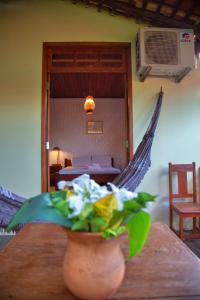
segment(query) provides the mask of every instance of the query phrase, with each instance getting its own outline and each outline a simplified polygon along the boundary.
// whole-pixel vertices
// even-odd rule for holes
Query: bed
[[[89,156],[75,157],[71,159],[73,160],[65,159],[65,168],[62,169],[55,173],[55,186],[57,189],[57,183],[62,180],[69,181],[70,181],[79,176],[83,174],[89,174],[91,178],[95,180],[98,183],[102,185],[102,184],[106,184],[108,182],[112,182],[115,178],[115,177],[121,173],[121,169],[113,167],[113,160],[110,156],[106,155],[92,155],[94,156]]]

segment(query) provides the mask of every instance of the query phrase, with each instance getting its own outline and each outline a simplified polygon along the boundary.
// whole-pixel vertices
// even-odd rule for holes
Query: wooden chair
[[[169,163],[169,221],[170,227],[181,239],[188,238],[200,238],[200,231],[197,227],[197,218],[200,218],[200,206],[197,202],[196,198],[196,169],[194,161],[192,164],[175,164]],[[184,232],[184,218],[192,218],[193,222],[193,226],[192,233],[188,233]],[[177,233],[173,227],[173,211],[179,216],[179,232]],[[189,191],[189,187],[188,180],[189,182],[188,174],[191,173],[192,177],[192,191]],[[175,192],[174,190],[174,177],[177,173],[177,187]],[[186,202],[186,199],[192,199]]]

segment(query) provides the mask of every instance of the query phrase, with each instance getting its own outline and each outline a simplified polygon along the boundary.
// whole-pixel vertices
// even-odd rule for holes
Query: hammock
[[[6,189],[2,187],[0,187],[0,227],[7,227],[7,226],[17,211],[22,205],[26,199],[13,193]]]
[[[157,126],[161,108],[163,95],[162,86],[160,91],[155,109],[149,125],[143,138],[137,149],[133,158],[128,164],[119,176],[118,175],[112,183],[121,188],[123,187],[133,192],[138,186],[142,180],[151,165],[151,149],[153,141],[155,130]]]

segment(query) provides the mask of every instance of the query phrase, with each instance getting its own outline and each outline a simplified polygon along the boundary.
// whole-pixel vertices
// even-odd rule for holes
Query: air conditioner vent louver
[[[177,33],[172,31],[146,31],[144,36],[145,46],[145,63],[148,64],[165,64],[176,65],[179,63],[178,60],[178,52],[177,37]]]

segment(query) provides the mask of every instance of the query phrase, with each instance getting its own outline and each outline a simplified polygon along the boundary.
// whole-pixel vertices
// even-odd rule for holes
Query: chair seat
[[[185,214],[198,214],[198,212],[200,217],[200,204],[194,203],[173,203],[172,206],[177,212]]]

